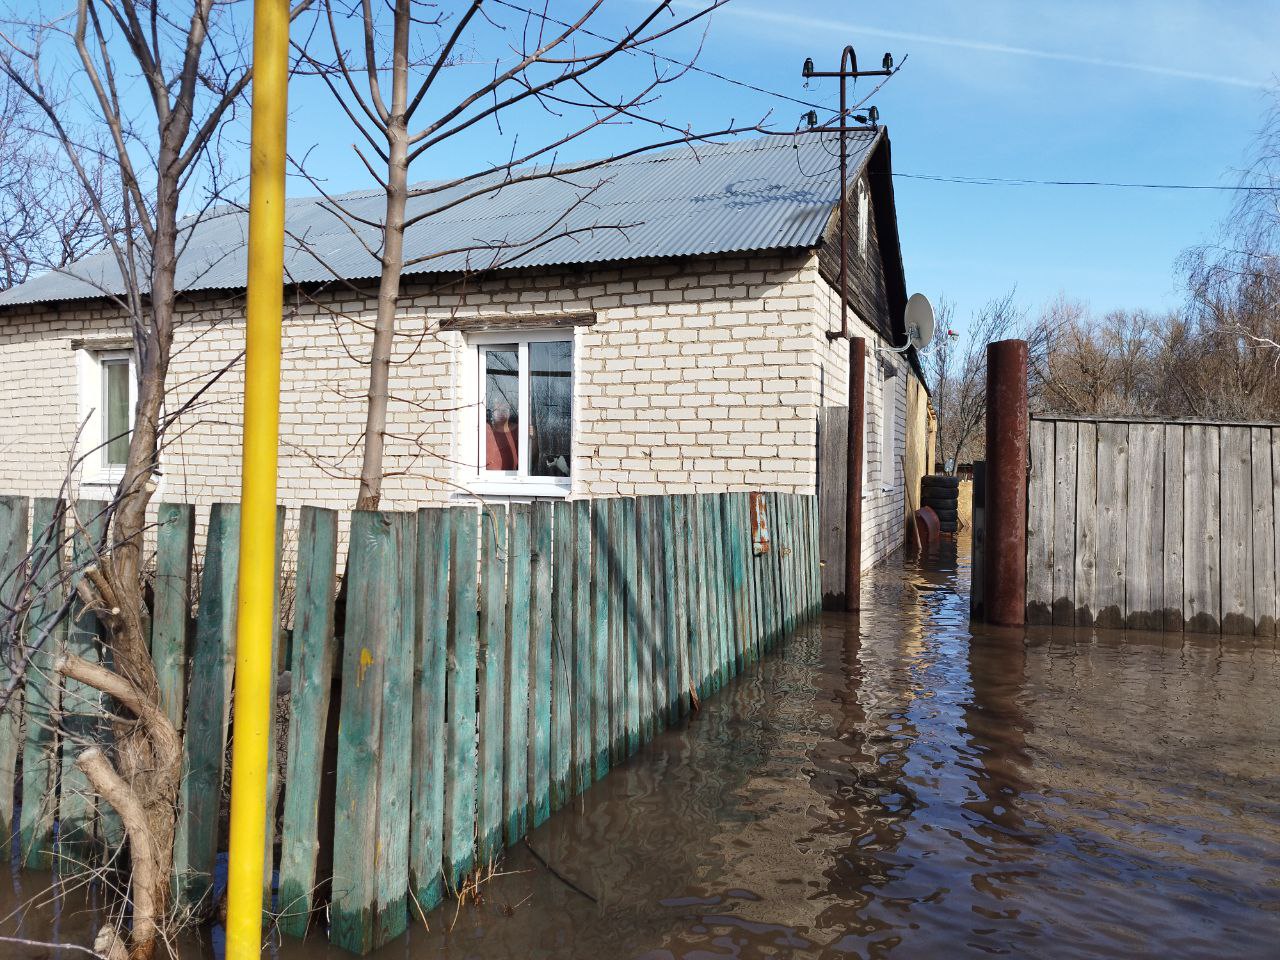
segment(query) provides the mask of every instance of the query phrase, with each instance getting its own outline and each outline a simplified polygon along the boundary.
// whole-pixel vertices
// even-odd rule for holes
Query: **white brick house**
[[[515,266],[480,273],[439,267],[405,276],[392,377],[383,504],[389,510],[471,497],[570,497],[762,489],[814,493],[818,485],[817,426],[821,407],[848,405],[848,344],[826,336],[840,324],[829,265],[836,183],[828,165],[813,172],[830,145],[816,136],[767,138],[656,154],[619,164],[607,187],[652,216],[652,226],[538,251]],[[0,492],[49,496],[65,475],[76,433],[94,449],[77,476],[82,497],[108,491],[115,477],[115,447],[101,444],[131,416],[131,337],[99,259],[0,293]],[[284,316],[280,481],[282,503],[351,507],[357,492],[370,322],[376,307],[376,271],[360,265],[327,280],[295,250]],[[871,203],[850,205],[852,334],[868,338],[864,563],[870,565],[901,544],[905,503],[902,458],[921,442],[923,389],[915,356],[886,349],[903,343],[901,310],[905,295],[888,172],[888,139],[882,132],[859,143],[852,170]],[[158,499],[206,504],[238,498],[244,252],[228,253],[227,230],[243,229],[242,215],[226,213],[218,224],[198,226],[184,258],[217,249],[188,272],[170,380],[173,410],[202,392],[171,433],[163,454]],[[290,201],[289,224],[315,214],[306,201]],[[654,180],[669,185],[669,197],[652,197]]]

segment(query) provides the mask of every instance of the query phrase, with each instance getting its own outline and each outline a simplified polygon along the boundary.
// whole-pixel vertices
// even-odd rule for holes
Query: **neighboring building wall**
[[[911,523],[913,511],[920,506],[920,482],[922,477],[930,472],[934,459],[934,447],[936,439],[936,419],[930,406],[929,396],[923,384],[914,377],[909,377],[907,393],[907,419],[905,460],[906,464],[905,485],[906,489],[905,520]]]
[[[815,425],[820,386],[811,350],[815,340],[812,257],[744,256],[551,273],[509,273],[464,293],[438,293],[407,285],[393,367],[384,505],[388,510],[449,501],[459,495],[455,465],[460,457],[457,423],[463,334],[439,331],[440,320],[472,314],[512,313],[512,327],[530,313],[596,311],[597,323],[576,332],[573,496],[764,489],[813,493],[815,481]],[[364,421],[368,332],[375,310],[374,294],[310,297],[292,293],[286,300],[281,417],[281,503],[350,508],[355,499]],[[7,374],[0,386],[0,492],[50,496],[59,489],[80,416],[74,343],[118,345],[129,331],[107,307],[76,305],[0,313],[0,354]],[[201,504],[238,499],[243,365],[234,361],[244,342],[242,297],[185,304],[170,377],[173,410],[192,398],[216,369],[231,367],[183,416],[162,458],[160,498]],[[86,486],[81,495],[105,492]]]
[[[866,422],[865,432],[862,555],[863,568],[868,569],[902,546],[904,539],[903,519],[905,508],[902,461],[906,448],[908,382],[916,379],[903,355],[879,349],[885,341],[851,309],[849,315],[852,335],[867,340],[865,408]],[[830,340],[825,332],[840,330],[840,301],[834,289],[816,273],[816,265],[813,269],[816,296],[815,311],[818,318],[813,340],[820,362],[821,406],[845,406],[849,404],[848,381],[849,343],[844,340]],[[883,448],[885,416],[894,417],[894,449],[886,454]],[[890,379],[893,407],[886,411],[883,401],[884,372],[887,367],[897,372]],[[881,467],[887,467],[888,474],[881,474]]]

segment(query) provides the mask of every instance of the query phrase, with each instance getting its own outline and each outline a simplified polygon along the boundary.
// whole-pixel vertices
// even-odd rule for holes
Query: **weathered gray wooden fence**
[[[292,642],[277,646],[291,677],[284,785],[272,781],[265,903],[286,935],[304,935],[327,887],[332,941],[364,953],[404,932],[412,912],[431,910],[498,854],[726,682],[819,609],[821,596],[815,498],[765,493],[771,548],[755,555],[747,494],[714,494],[355,513],[351,517],[345,623],[334,623],[338,515],[306,506],[299,514]],[[222,837],[220,825],[233,674],[238,507],[213,506],[202,553],[197,616],[191,618],[195,516],[189,505],[159,506],[151,639],[165,707],[185,728],[186,758],[176,850],[176,894],[188,904],[208,899]],[[0,727],[0,829],[11,836],[16,758],[22,752],[20,841],[26,866],[112,857],[121,844],[119,825],[70,780],[75,769],[59,741],[94,712],[67,709],[51,670],[31,673],[24,698]],[[28,529],[48,537],[57,503],[38,500],[30,528],[26,500],[0,497],[0,571],[11,570],[28,551]],[[57,643],[96,647],[80,616]],[[325,754],[336,755],[336,783],[326,784]],[[329,724],[331,691],[337,691],[339,724]],[[17,711],[26,709],[25,743],[18,741]],[[278,893],[272,901],[272,871],[278,871]]]
[[[1027,621],[1037,623],[1275,636],[1277,632],[1277,573],[1280,563],[1280,426],[1039,416],[1031,418],[1027,545]]]

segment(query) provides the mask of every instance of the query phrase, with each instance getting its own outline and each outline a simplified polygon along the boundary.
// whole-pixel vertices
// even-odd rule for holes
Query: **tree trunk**
[[[408,92],[410,0],[397,0],[394,28],[391,116],[387,119],[388,161],[387,197],[378,303],[371,355],[363,456],[357,510],[377,509],[381,494],[391,359],[403,261],[404,226],[408,187],[408,137],[406,116]]]

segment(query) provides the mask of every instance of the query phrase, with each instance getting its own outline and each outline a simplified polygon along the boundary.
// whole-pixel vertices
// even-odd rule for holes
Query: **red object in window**
[[[509,419],[503,419],[500,423],[490,422],[486,424],[486,469],[498,471],[518,471],[518,439],[516,427]]]

